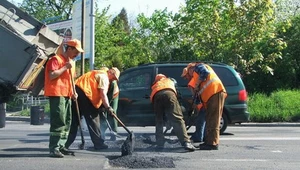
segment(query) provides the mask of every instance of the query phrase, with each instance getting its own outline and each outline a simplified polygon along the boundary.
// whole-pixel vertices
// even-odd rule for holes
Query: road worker
[[[104,141],[101,137],[99,111],[100,106],[103,105],[105,109],[109,114],[114,112],[113,108],[110,105],[107,95],[108,88],[110,83],[115,80],[119,80],[120,72],[117,67],[113,67],[108,70],[94,70],[86,73],[81,76],[76,80],[75,84],[76,91],[78,95],[78,99],[79,111],[84,117],[86,121],[87,125],[95,150],[107,149],[108,147],[104,142]],[[70,132],[70,135],[68,139],[67,144],[69,146],[72,144],[76,137],[78,124],[78,121],[73,121],[74,125],[71,126],[74,127]]]
[[[200,150],[218,150],[219,146],[220,130],[220,120],[222,116],[224,104],[225,99],[227,95],[226,91],[221,81],[217,75],[214,71],[209,65],[202,63],[197,63],[194,67],[193,71],[193,75],[191,80],[194,84],[192,85],[195,87],[193,93],[203,105],[205,109],[206,113],[206,135],[204,143],[199,145]]]
[[[163,125],[164,119],[163,121],[164,114],[170,122],[174,130],[175,135],[177,136],[180,142],[184,149],[190,151],[194,151],[195,149],[190,140],[186,130],[185,123],[183,119],[183,116],[181,108],[177,98],[177,93],[174,82],[169,78],[162,74],[157,74],[155,80],[152,86],[152,92],[150,96],[150,99],[154,107],[154,111],[156,115],[156,132],[155,130],[156,143],[158,147],[163,147],[165,142],[163,131]]]
[[[76,39],[72,39],[67,42],[65,50],[63,50],[63,46],[61,45],[57,54],[51,57],[48,61],[45,68],[45,76],[44,91],[44,95],[49,97],[50,113],[50,136],[49,143],[50,157],[62,158],[65,155],[75,154],[65,148],[65,143],[68,137],[70,127],[71,123],[71,97],[76,98],[77,94],[72,91],[71,75],[75,76],[75,65],[72,59],[73,59],[80,53],[85,52],[81,47],[81,42]]]

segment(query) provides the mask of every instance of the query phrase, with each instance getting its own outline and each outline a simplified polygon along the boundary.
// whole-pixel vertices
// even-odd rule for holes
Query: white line
[[[221,136],[220,140],[253,140],[251,141],[260,140],[280,140],[278,141],[287,140],[300,140],[300,137],[243,137],[227,138],[222,138]]]
[[[234,162],[267,162],[267,160],[263,159],[203,159],[201,160],[212,161],[227,162],[229,161]]]

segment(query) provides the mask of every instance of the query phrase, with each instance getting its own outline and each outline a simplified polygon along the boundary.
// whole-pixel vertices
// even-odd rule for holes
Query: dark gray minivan
[[[121,73],[119,81],[119,85],[120,91],[118,109],[118,115],[125,125],[132,126],[155,126],[155,116],[152,105],[150,101],[151,87],[156,75],[160,73],[173,78],[177,81],[178,90],[181,94],[182,98],[181,103],[188,111],[191,107],[192,101],[191,91],[187,88],[188,81],[181,77],[182,70],[188,63],[152,63],[150,64],[146,64],[132,68],[130,68]],[[250,114],[247,110],[247,92],[239,74],[232,67],[222,63],[207,63],[212,67],[221,80],[225,87],[228,95],[225,101],[222,118],[220,126],[222,134],[226,129],[228,124],[247,122],[249,121]],[[191,126],[193,121],[189,121],[189,117],[187,112],[183,112],[185,121],[187,125]]]

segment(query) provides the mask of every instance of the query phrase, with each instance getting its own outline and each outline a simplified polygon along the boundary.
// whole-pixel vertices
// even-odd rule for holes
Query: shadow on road
[[[10,153],[6,153],[8,154],[2,152],[0,155],[0,158],[4,158],[21,157],[49,157],[49,149],[47,148],[6,148],[8,149],[2,149],[1,151],[8,152]],[[35,153],[30,153],[33,152]]]
[[[225,136],[233,135],[235,134],[229,133],[224,133],[220,135]]]
[[[27,157],[49,157],[49,153],[47,152],[48,153],[40,154],[35,154],[37,153],[31,154],[0,154],[0,158],[12,158]]]

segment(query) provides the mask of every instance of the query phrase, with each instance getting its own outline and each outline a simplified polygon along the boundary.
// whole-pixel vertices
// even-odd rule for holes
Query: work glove
[[[111,107],[107,107],[109,108],[106,108],[107,113],[109,113],[111,115],[115,114],[114,113],[114,109]]]

